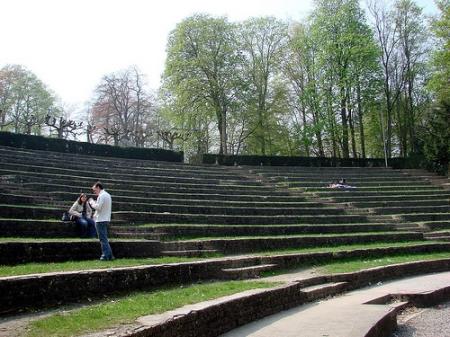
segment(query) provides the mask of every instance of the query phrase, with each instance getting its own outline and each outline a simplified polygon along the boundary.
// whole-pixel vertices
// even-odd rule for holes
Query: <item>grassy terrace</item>
[[[273,287],[279,283],[256,281],[258,282],[230,281],[228,282],[219,282],[173,287],[152,292],[144,292],[134,293],[124,297],[107,298],[98,303],[90,304],[79,309],[65,311],[40,319],[31,322],[27,328],[27,337],[36,337],[40,336],[59,337],[76,336],[124,324],[131,323],[137,318],[141,316],[160,313],[187,305],[241,292],[252,289]],[[354,259],[321,265],[318,270],[322,273],[331,273],[350,272],[368,268],[418,260],[428,260],[446,258],[450,258],[450,252],[438,253],[392,256],[381,258]],[[270,272],[265,274],[270,277]]]
[[[352,236],[377,235],[394,234],[406,234],[411,232],[403,231],[405,232],[397,231],[369,231],[367,232],[356,232],[350,233],[346,232],[342,233],[310,233],[286,235],[275,235],[245,236],[211,236],[207,237],[201,236],[168,236],[160,238],[164,241],[202,241],[219,240],[242,239],[259,239],[282,238],[291,238],[314,237],[329,237]],[[78,242],[87,241],[98,242],[98,239],[94,238],[36,238],[14,237],[0,237],[0,243],[5,242]],[[128,241],[132,242],[139,241],[149,241],[142,239],[134,239],[112,238],[109,241]]]
[[[241,292],[252,289],[273,287],[278,283],[231,281],[229,282],[217,282],[185,286],[173,287],[153,292],[144,292],[134,293],[124,297],[109,298],[98,303],[88,305],[82,308],[55,314],[48,317],[31,322],[27,329],[27,337],[38,337],[43,336],[56,337],[75,336],[92,332],[127,323],[131,323],[137,318],[141,316],[160,313],[178,308],[183,306],[217,298]]]
[[[339,273],[352,272],[364,269],[401,263],[423,260],[430,260],[437,259],[450,258],[450,252],[443,252],[441,253],[418,254],[402,255],[394,255],[378,258],[359,259],[343,260],[321,266],[320,271],[324,273]]]
[[[59,272],[83,270],[94,269],[102,269],[127,267],[143,265],[149,265],[175,263],[206,260],[209,258],[191,258],[167,257],[162,257],[160,258],[121,259],[110,261],[100,261],[96,260],[80,261],[73,261],[54,263],[32,263],[10,266],[0,265],[0,277],[24,275],[52,272]],[[374,243],[332,246],[327,246],[311,248],[295,249],[278,250],[249,254],[245,254],[248,256],[264,256],[288,254],[328,252],[336,252],[348,250],[371,248],[400,247],[415,245],[435,243],[437,241],[409,241],[405,242],[396,242],[392,243],[386,242],[378,242]],[[218,258],[217,254],[210,258]],[[447,256],[450,257],[450,252],[446,252]],[[415,259],[413,254],[411,259]]]
[[[275,235],[253,236],[212,236],[208,237],[196,236],[184,236],[162,237],[163,241],[173,240],[184,241],[203,241],[218,240],[251,239],[259,239],[282,238],[291,238],[314,237],[330,237],[353,236],[375,235],[398,234],[404,234],[411,233],[406,231],[402,232],[398,231],[392,231],[388,232],[384,231],[373,231],[371,232],[358,232],[350,233],[346,232],[342,233],[324,233],[326,234],[318,233],[292,234],[293,235]]]

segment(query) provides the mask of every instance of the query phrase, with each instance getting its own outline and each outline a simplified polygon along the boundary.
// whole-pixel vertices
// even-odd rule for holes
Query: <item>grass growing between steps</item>
[[[284,269],[272,271],[266,271],[262,273],[262,277],[268,277],[280,275],[292,272],[292,270],[304,269],[314,269],[317,274],[327,274],[353,272],[375,267],[385,266],[394,264],[426,260],[433,260],[450,258],[450,251],[445,252],[416,253],[408,254],[392,254],[385,256],[377,256],[362,258],[357,258],[341,259],[337,261],[326,261],[319,263],[312,261],[310,263],[294,266]]]
[[[219,240],[242,239],[259,239],[282,238],[287,238],[320,237],[332,237],[351,236],[349,237],[358,236],[375,235],[398,234],[406,234],[412,232],[404,231],[367,231],[365,232],[355,232],[333,233],[312,233],[280,235],[252,236],[253,235],[243,236],[212,236],[208,237],[200,236],[187,236],[167,237],[163,237],[161,241],[200,241]]]
[[[141,316],[160,313],[178,308],[183,306],[217,298],[253,289],[274,287],[278,283],[260,282],[230,281],[228,282],[217,282],[174,287],[152,292],[141,292],[118,298],[113,298],[75,310],[63,312],[31,322],[27,329],[27,337],[39,337],[43,336],[58,337],[75,336],[124,324],[131,323],[137,318]]]
[[[30,263],[11,266],[4,265],[0,265],[0,277],[13,276],[54,272],[77,271],[81,270],[114,268],[138,266],[143,265],[153,265],[186,262],[204,260],[205,258],[172,257],[162,257],[160,258],[156,258],[116,259],[112,261],[87,260],[85,261],[72,261],[52,263]]]
[[[324,265],[319,268],[319,271],[323,273],[337,273],[352,272],[375,267],[384,266],[401,263],[417,261],[422,260],[430,260],[439,259],[450,258],[450,252],[442,252],[440,253],[417,254],[401,255],[394,255],[383,257],[360,259],[355,259],[340,261]]]
[[[325,252],[336,252],[348,250],[365,249],[381,248],[394,247],[405,247],[419,245],[424,244],[443,243],[438,241],[422,240],[418,240],[416,241],[408,241],[386,242],[379,242],[356,244],[329,246],[314,247],[297,249],[287,249],[272,251],[268,251],[249,254],[247,255],[261,255],[268,256],[280,254],[312,253]]]

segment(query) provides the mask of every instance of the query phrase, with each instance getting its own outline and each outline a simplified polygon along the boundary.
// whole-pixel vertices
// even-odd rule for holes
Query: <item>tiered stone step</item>
[[[401,172],[407,176],[410,177],[423,179],[429,182],[434,185],[439,186],[445,189],[450,190],[450,178],[438,175],[435,173],[429,172],[425,170],[421,169],[402,169]]]
[[[215,249],[194,249],[186,250],[180,249],[182,250],[172,250],[174,251],[167,250],[161,251],[161,255],[163,256],[178,257],[203,257],[213,255],[219,253],[219,251]]]
[[[343,281],[345,282],[331,282],[305,287],[301,289],[301,292],[305,294],[308,301],[313,300],[317,298],[324,298],[330,296],[334,296],[345,291],[349,288],[349,282]]]
[[[178,225],[130,226],[111,226],[111,233],[119,233],[125,230],[141,233],[144,235],[157,235],[171,237],[214,237],[257,236],[291,235],[300,234],[320,234],[370,232],[384,231],[385,232],[395,230],[397,225],[381,223],[374,223],[360,224],[357,223],[353,224],[319,224],[315,225],[311,224],[299,225],[274,225],[266,226],[262,225],[258,226],[252,225],[196,225],[182,224]]]
[[[450,209],[449,200],[450,194],[436,183],[435,177],[430,178],[431,174],[426,174],[422,171],[412,171],[407,172],[382,168],[281,168],[252,168],[253,172],[262,176],[267,180],[290,188],[295,191],[302,191],[305,196],[309,196],[329,205],[333,204],[346,209],[347,214],[368,215],[368,222],[390,223],[400,231],[426,232],[431,228],[425,224],[429,223],[431,227],[446,226],[450,221],[449,213]],[[346,183],[356,188],[353,189],[328,189],[327,184],[342,178],[346,179]]]
[[[391,232],[389,233],[362,233],[350,234],[328,235],[317,235],[303,236],[281,237],[244,238],[226,239],[193,240],[185,241],[161,242],[163,251],[179,251],[202,250],[217,250],[225,254],[232,254],[295,248],[315,247],[333,245],[339,245],[365,243],[380,241],[388,242],[405,241],[423,240],[423,233],[402,232]]]
[[[275,264],[259,264],[261,265],[256,265],[237,268],[228,268],[222,269],[223,274],[225,279],[233,279],[231,280],[244,279],[257,278],[261,277],[262,272],[274,270],[278,266]]]
[[[444,230],[442,231],[437,231],[426,233],[424,235],[425,238],[431,240],[446,241],[450,241],[450,230]]]
[[[355,190],[350,193],[344,193],[336,195],[329,197],[323,197],[322,200],[340,203],[347,202],[380,202],[403,201],[415,201],[419,200],[428,201],[447,199],[450,198],[450,193],[440,192],[435,194],[430,192],[405,195],[403,194],[381,195],[354,195]]]
[[[426,227],[430,230],[446,229],[450,229],[450,220],[444,221],[446,220],[439,220],[435,221],[423,221],[419,222],[419,224],[425,227]]]
[[[269,215],[265,216],[257,215],[238,215],[240,216],[231,215],[190,214],[158,213],[144,212],[113,212],[114,219],[125,220],[131,223],[169,223],[200,224],[244,224],[251,225],[286,224],[323,224],[356,223],[362,223],[367,222],[367,217],[359,215],[281,215]]]
[[[23,239],[19,240],[14,240],[7,242],[0,242],[0,264],[9,265],[34,262],[52,262],[76,260],[81,260],[98,259],[99,255],[99,244],[98,240],[74,240],[32,240]],[[116,258],[130,258],[161,257],[161,245],[159,241],[141,240],[111,240],[110,243]]]

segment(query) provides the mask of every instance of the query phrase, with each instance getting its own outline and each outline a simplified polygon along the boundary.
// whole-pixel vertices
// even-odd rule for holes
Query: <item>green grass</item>
[[[79,270],[117,268],[144,265],[153,265],[173,263],[186,262],[202,260],[198,258],[162,257],[161,258],[121,259],[116,259],[112,261],[86,260],[88,261],[72,261],[53,263],[30,263],[12,266],[0,265],[0,277],[34,274],[52,272],[74,271]]]
[[[27,337],[39,337],[43,336],[56,337],[75,336],[112,327],[122,324],[130,323],[140,316],[160,313],[187,305],[217,298],[256,288],[266,288],[275,286],[279,283],[257,282],[232,281],[228,282],[218,282],[176,287],[152,292],[142,292],[131,294],[125,297],[109,299],[102,302],[71,311],[59,313],[30,323],[27,329]]]
[[[268,251],[251,254],[249,255],[263,255],[267,256],[279,254],[311,253],[328,252],[336,252],[348,250],[365,249],[381,248],[392,247],[406,247],[408,246],[425,244],[442,243],[438,241],[420,240],[415,241],[408,241],[386,242],[379,242],[356,244],[329,246],[315,247],[294,249],[286,249],[274,251]]]
[[[406,255],[394,255],[383,257],[360,259],[352,259],[343,261],[339,261],[323,265],[319,269],[320,272],[327,273],[337,273],[352,272],[370,268],[389,265],[408,262],[423,260],[430,260],[437,259],[450,258],[450,252],[442,252],[440,253],[412,254]]]
[[[7,242],[64,242],[98,242],[100,241],[96,238],[79,238],[75,237],[71,238],[36,238],[28,237],[30,238],[24,237],[0,237],[0,243]],[[136,242],[134,241],[148,242],[148,240],[142,239],[119,238],[109,238],[109,242],[120,241],[125,241]]]
[[[218,240],[241,239],[264,239],[277,238],[275,239],[284,238],[297,238],[320,237],[326,238],[329,237],[339,237],[344,236],[349,237],[360,236],[375,235],[398,234],[405,234],[411,232],[405,231],[396,231],[377,231],[363,232],[331,233],[313,233],[281,235],[254,236],[231,236],[211,236],[207,237],[201,236],[174,236],[162,237],[163,241],[199,241]]]
[[[262,273],[263,278],[287,273],[294,269],[298,269],[300,267],[311,268],[315,269],[318,274],[328,274],[353,272],[370,268],[395,264],[409,262],[424,260],[432,260],[437,259],[450,258],[450,251],[448,252],[436,252],[424,253],[402,254],[395,254],[381,257],[353,258],[341,259],[338,261],[326,261],[320,262],[312,261],[306,264],[294,266],[282,270],[268,271]]]
[[[161,264],[185,262],[204,260],[208,259],[207,257],[203,258],[162,257],[160,258],[121,259],[110,261],[100,261],[96,260],[76,261],[72,261],[53,263],[31,263],[12,266],[0,265],[0,277],[13,276],[53,272],[75,271],[78,270],[114,268],[136,266],[142,265]],[[261,256],[265,256],[285,254],[312,253],[323,252],[336,252],[348,250],[371,248],[400,247],[423,244],[431,244],[437,242],[429,241],[410,241],[406,242],[380,242],[361,244],[315,247],[308,248],[290,249],[271,251],[260,252],[246,255]],[[217,257],[216,254],[210,257]]]

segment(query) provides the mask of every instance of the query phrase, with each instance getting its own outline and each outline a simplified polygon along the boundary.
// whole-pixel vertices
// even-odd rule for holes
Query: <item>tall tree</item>
[[[182,21],[170,35],[167,48],[167,56],[164,77],[164,88],[171,93],[179,106],[183,107],[180,111],[194,114],[198,111],[210,110],[214,113],[220,138],[220,153],[227,154],[227,116],[231,109],[236,98],[237,88],[240,84],[239,77],[240,56],[236,47],[233,25],[228,22],[226,18],[216,18],[206,15],[195,15]]]
[[[151,126],[151,117],[153,104],[153,98],[149,91],[145,86],[143,75],[138,71],[136,67],[129,67],[131,68],[104,76],[101,82],[96,89],[94,102],[91,111],[91,119],[90,124],[96,128],[106,142],[112,137],[115,145],[125,145],[144,146],[148,130]]]
[[[33,133],[37,134],[41,134],[41,128],[44,124],[45,118],[49,109],[54,104],[54,98],[43,82],[38,79],[36,75],[20,65],[7,65],[0,70],[0,108],[3,112],[1,118],[1,124],[6,126],[8,129],[12,127],[15,132],[29,134]]]
[[[346,158],[350,157],[350,141],[352,144],[353,156],[357,156],[355,126],[360,123],[360,141],[364,142],[364,132],[362,123],[363,111],[363,105],[361,91],[363,83],[363,74],[367,74],[373,71],[374,59],[376,59],[375,47],[371,31],[367,26],[365,16],[357,0],[316,0],[312,18],[312,30],[313,38],[320,47],[320,56],[318,61],[323,73],[320,84],[323,91],[325,109],[327,113],[327,124],[333,148],[332,152],[335,156],[342,152],[342,156]],[[336,148],[338,143],[340,148]]]
[[[415,100],[415,96],[420,88],[416,87],[417,83],[421,78],[426,60],[425,57],[427,53],[427,29],[424,24],[424,17],[421,8],[411,0],[398,0],[395,5],[395,20],[398,28],[399,50],[405,72],[403,80],[403,109],[405,125],[404,135],[407,135],[402,144],[403,154],[414,153],[418,151],[418,144],[416,136],[416,132],[418,116],[416,109],[417,102]]]
[[[291,91],[291,103],[295,128],[297,129],[300,134],[301,141],[304,151],[300,152],[309,157],[313,153],[321,157],[325,156],[323,141],[323,117],[321,113],[321,98],[319,85],[321,73],[318,63],[319,46],[313,39],[310,24],[298,24],[293,28],[290,39],[288,56],[284,65],[284,74],[289,80]]]
[[[239,27],[240,49],[244,56],[244,73],[248,78],[247,82],[249,86],[247,101],[247,112],[254,116],[254,127],[255,131],[252,136],[256,138],[257,146],[254,152],[265,155],[269,149],[267,144],[270,137],[270,125],[269,123],[270,115],[274,113],[273,109],[277,104],[276,99],[283,97],[276,92],[280,83],[276,81],[277,77],[280,73],[288,41],[287,26],[285,23],[272,17],[266,17],[262,18],[254,18],[246,21]]]
[[[434,96],[434,103],[425,116],[422,136],[424,140],[425,152],[425,157],[437,165],[435,167],[443,173],[448,172],[450,157],[450,57],[450,1],[446,0],[440,0],[436,2],[440,12],[439,16],[435,18],[432,23],[432,30],[435,36],[436,48],[433,53],[431,61],[433,72],[431,79],[428,85]]]

